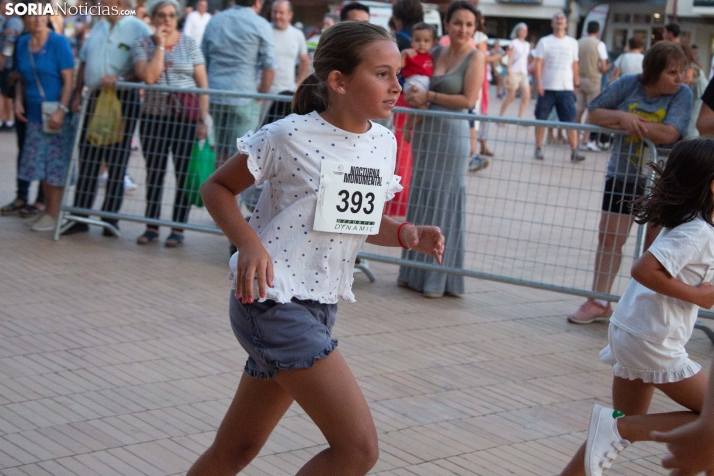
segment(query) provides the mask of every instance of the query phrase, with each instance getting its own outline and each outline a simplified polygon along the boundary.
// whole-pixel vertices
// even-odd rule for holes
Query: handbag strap
[[[32,51],[30,49],[30,45],[28,40],[28,51],[31,65],[37,86],[41,96],[43,102],[46,101],[45,93],[38,75],[34,60]]]

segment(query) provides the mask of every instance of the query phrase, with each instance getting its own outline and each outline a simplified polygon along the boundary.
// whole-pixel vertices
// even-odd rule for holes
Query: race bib
[[[340,233],[373,235],[379,232],[386,193],[393,173],[387,168],[377,168],[353,166],[333,161],[323,160],[321,164],[321,173],[318,200],[313,229],[318,231]]]

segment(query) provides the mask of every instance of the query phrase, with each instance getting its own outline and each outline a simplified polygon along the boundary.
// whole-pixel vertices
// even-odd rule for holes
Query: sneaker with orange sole
[[[605,321],[609,320],[613,311],[609,303],[606,307],[592,300],[588,300],[580,306],[578,310],[568,316],[568,321],[577,324],[589,324],[600,320]]]

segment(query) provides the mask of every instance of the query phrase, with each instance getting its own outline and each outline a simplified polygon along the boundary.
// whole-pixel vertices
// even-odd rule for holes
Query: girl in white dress
[[[604,468],[609,468],[618,453],[635,441],[652,441],[652,431],[667,431],[695,421],[702,409],[708,380],[700,365],[689,359],[685,346],[691,336],[700,306],[707,309],[714,305],[714,286],[710,283],[714,274],[714,140],[702,138],[681,142],[674,147],[664,169],[653,166],[659,177],[652,189],[634,204],[636,221],[664,227],[654,243],[632,266],[632,279],[611,316],[607,346],[600,353],[601,360],[613,366],[613,410],[596,404],[591,415],[588,439],[561,475],[601,475]],[[689,411],[647,414],[655,388]]]

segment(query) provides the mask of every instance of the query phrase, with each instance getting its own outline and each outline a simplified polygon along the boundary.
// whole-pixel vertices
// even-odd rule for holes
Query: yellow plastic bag
[[[124,128],[121,105],[113,90],[109,89],[102,89],[96,101],[94,110],[87,129],[86,136],[87,141],[94,146],[105,146],[115,144],[121,142]]]

